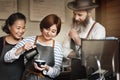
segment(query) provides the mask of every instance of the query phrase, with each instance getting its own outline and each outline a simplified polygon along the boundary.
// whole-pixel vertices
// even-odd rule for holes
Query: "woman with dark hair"
[[[25,31],[26,17],[21,13],[15,13],[11,14],[8,18],[8,20],[7,18],[3,27],[2,25],[2,29],[7,35],[0,37],[0,80],[20,80],[21,77],[23,73],[24,69],[24,57],[21,55],[19,59],[16,60],[12,63],[8,63],[4,62],[4,57],[5,53],[11,49],[19,42],[24,38],[22,37]]]
[[[20,58],[18,57],[24,53],[24,52],[36,47],[38,52],[38,54],[37,54],[32,58],[27,60],[25,72],[23,78],[23,80],[51,80],[57,76],[58,76],[60,72],[60,68],[62,61],[63,56],[62,53],[63,52],[62,47],[58,42],[53,39],[55,37],[59,34],[61,27],[61,20],[58,16],[54,14],[51,14],[47,16],[41,21],[40,26],[40,28],[41,34],[36,36],[34,36],[24,39],[13,48],[9,51],[6,53],[5,58],[4,58],[6,62],[13,62],[14,60]],[[34,64],[34,60],[37,60],[35,59],[40,60],[45,60],[46,62],[46,64],[39,67],[38,66],[35,62]]]

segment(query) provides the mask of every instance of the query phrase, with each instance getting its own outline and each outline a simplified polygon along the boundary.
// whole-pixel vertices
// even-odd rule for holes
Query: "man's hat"
[[[99,6],[91,1],[93,0],[77,0],[70,2],[67,4],[68,8],[72,9],[73,10],[83,10],[90,9],[98,7]]]

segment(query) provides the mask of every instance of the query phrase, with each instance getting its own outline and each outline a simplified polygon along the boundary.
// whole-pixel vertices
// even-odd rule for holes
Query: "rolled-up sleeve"
[[[23,51],[18,55],[15,54],[18,49],[25,45],[26,42],[31,42],[33,44],[36,36],[33,36],[31,37],[26,38],[21,41],[14,47],[5,54],[4,59],[5,62],[12,62],[19,58],[22,53],[23,55],[24,51]]]
[[[15,56],[17,55],[15,55],[17,49],[14,48],[12,49],[5,54],[4,59],[5,62],[12,62],[17,59],[18,59],[20,55]]]

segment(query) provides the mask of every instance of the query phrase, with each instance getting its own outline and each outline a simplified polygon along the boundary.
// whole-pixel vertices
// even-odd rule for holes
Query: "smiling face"
[[[25,31],[25,21],[23,20],[19,20],[19,19],[15,21],[13,25],[9,26],[10,35],[15,39],[17,40],[21,39]]]
[[[89,19],[89,15],[87,11],[85,10],[80,10],[78,11],[73,11],[73,24],[76,24],[78,26],[82,26],[86,27],[86,26],[88,23]]]
[[[56,34],[57,36],[60,31],[61,27],[61,20],[58,16],[54,14],[51,14],[49,15],[44,18],[43,19],[40,24],[40,30],[44,39],[46,40],[50,40],[54,38],[55,36],[56,38]]]
[[[44,39],[48,41],[49,40],[53,39],[57,34],[57,28],[55,24],[50,27],[46,29],[47,28],[43,28],[42,33],[42,37],[43,35]]]
[[[74,16],[72,17],[74,17],[76,21],[82,22],[86,19],[87,15],[87,11],[74,11],[73,14]]]

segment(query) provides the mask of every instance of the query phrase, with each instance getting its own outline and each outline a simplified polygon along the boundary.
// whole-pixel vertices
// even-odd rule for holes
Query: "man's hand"
[[[71,51],[67,57],[70,58],[76,58],[77,57],[75,52],[73,51]]]
[[[74,41],[74,38],[78,36],[78,34],[76,30],[75,29],[71,29],[69,32],[69,37],[73,39]]]
[[[81,45],[81,40],[79,36],[79,35],[75,29],[71,29],[69,32],[69,34],[68,34],[70,38],[74,40],[75,44],[80,45]]]

